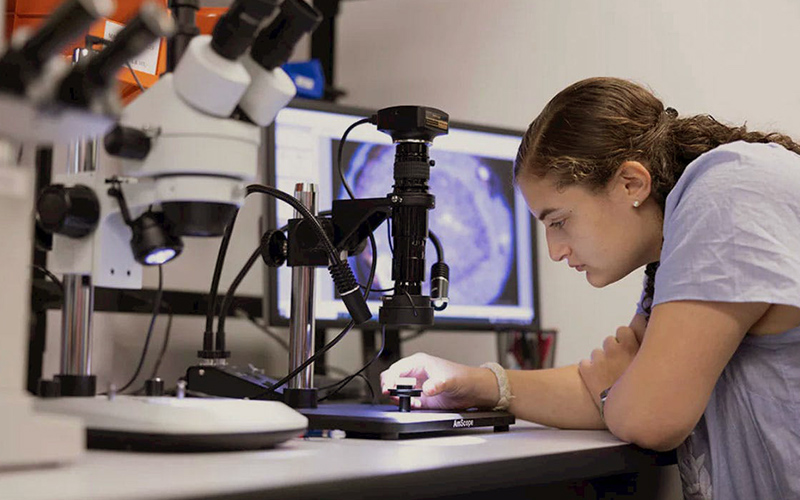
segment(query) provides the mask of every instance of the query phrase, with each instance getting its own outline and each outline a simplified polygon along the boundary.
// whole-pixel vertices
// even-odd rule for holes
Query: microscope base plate
[[[66,397],[37,400],[35,404],[38,411],[81,416],[85,422],[88,433],[88,447],[95,448],[129,449],[157,451],[225,451],[269,448],[303,433],[307,426],[307,418],[280,402],[221,399],[157,397],[117,396],[111,399],[104,397]]]
[[[428,437],[433,433],[450,433],[472,428],[493,427],[495,431],[508,431],[510,425],[515,424],[515,417],[507,412],[472,410],[451,411],[431,410],[413,410],[409,412],[400,412],[395,405],[345,404],[325,404],[313,409],[299,409],[309,420],[309,429],[344,430],[348,437],[395,439],[415,437]]]
[[[0,470],[7,468],[18,469],[32,467],[50,466],[75,461],[83,455],[85,448],[85,430],[80,420],[63,416],[46,415],[32,409],[32,398],[26,395],[12,396],[0,394],[0,444]]]

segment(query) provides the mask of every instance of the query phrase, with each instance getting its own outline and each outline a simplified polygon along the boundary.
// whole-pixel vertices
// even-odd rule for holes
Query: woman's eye
[[[550,223],[549,225],[552,229],[553,228],[559,229],[563,227],[565,221],[563,220],[559,221],[555,221]]]

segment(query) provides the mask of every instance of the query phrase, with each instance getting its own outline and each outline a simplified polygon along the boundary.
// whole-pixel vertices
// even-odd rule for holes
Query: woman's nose
[[[549,255],[552,260],[557,262],[562,260],[567,257],[570,253],[570,248],[565,244],[557,242],[553,242],[548,238],[548,247]]]

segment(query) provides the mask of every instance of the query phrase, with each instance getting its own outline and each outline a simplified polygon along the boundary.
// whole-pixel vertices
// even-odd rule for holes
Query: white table
[[[494,489],[535,485],[636,472],[674,463],[674,454],[648,452],[622,442],[606,431],[569,431],[547,428],[519,421],[508,433],[494,433],[490,430],[471,429],[452,436],[391,441],[329,438],[293,439],[274,449],[254,452],[184,454],[156,454],[129,452],[89,451],[79,462],[61,467],[0,473],[0,500],[38,499],[83,500],[103,499],[268,498],[397,498],[408,499],[487,492]]]

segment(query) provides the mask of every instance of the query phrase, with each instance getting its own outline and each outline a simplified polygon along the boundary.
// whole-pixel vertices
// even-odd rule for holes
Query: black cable
[[[387,237],[390,250],[391,254],[394,255],[393,241],[392,238],[391,229],[391,225],[389,220],[387,220]]]
[[[385,331],[386,327],[382,324],[381,333],[382,340],[380,348],[372,358],[355,373],[339,382],[339,386],[324,396],[318,399],[318,402],[321,402],[333,395],[334,395],[353,380],[357,376],[363,372],[377,360],[382,354],[384,350],[386,337]],[[374,392],[373,394],[373,400],[374,398]]]
[[[138,77],[129,62],[125,63],[128,68],[129,69],[132,76],[139,88],[142,92],[145,92],[145,89],[138,78]]]
[[[251,397],[251,399],[259,399],[273,393],[278,389],[300,373],[307,367],[338,343],[353,327],[356,324],[351,320],[337,336],[304,362],[294,370],[281,379],[274,383],[263,392]]]
[[[329,254],[330,259],[334,262],[334,265],[340,265],[342,262],[338,252],[319,221],[299,200],[288,194],[273,187],[255,184],[247,185],[247,195],[251,194],[255,192],[272,196],[291,205],[297,211],[309,222],[317,233]]]
[[[381,293],[385,293],[394,291],[394,288],[383,289],[379,289],[371,288],[370,291],[372,292]],[[367,288],[363,285],[359,285],[359,286],[363,291]]]
[[[255,263],[261,255],[261,249],[260,244],[251,255],[244,266],[239,272],[229,287],[222,302],[218,318],[216,338],[216,349],[219,351],[225,351],[225,322],[236,290]]]
[[[343,172],[342,163],[343,148],[349,133],[358,126],[367,123],[376,123],[377,119],[376,115],[371,116],[373,117],[360,119],[348,127],[343,134],[338,147],[337,162],[337,167],[340,179],[346,191],[351,199],[354,199],[355,197],[349,185],[346,180]]]
[[[288,204],[302,215],[314,228],[325,246],[334,265],[341,265],[342,261],[335,247],[317,218],[297,199],[273,187],[255,184],[251,184],[246,187],[246,196],[255,193],[265,194],[276,198]],[[225,256],[235,220],[235,217],[226,229],[219,251],[210,300],[204,339],[204,350],[210,350],[206,342],[209,337],[213,340],[213,312],[222,264]],[[260,247],[253,253],[248,263],[240,272],[229,289],[225,297],[227,304],[223,307],[229,307],[235,289],[255,262],[260,254]],[[211,344],[216,346],[217,351],[224,352],[225,348],[225,331],[217,331],[216,342],[211,339]],[[218,326],[224,327],[224,318],[228,310],[221,311]]]
[[[230,241],[235,221],[238,214],[237,210],[226,228],[220,244],[209,294],[209,300],[206,318],[206,323],[203,342],[203,350],[210,353],[214,348],[214,343],[213,322],[216,309],[216,303],[220,278],[224,261]]]
[[[354,321],[351,320],[339,334],[295,369],[286,376],[273,384],[263,392],[251,398],[258,399],[273,393],[280,387],[300,373],[338,343],[354,326]],[[377,266],[377,259],[373,258],[367,285],[367,289],[364,295],[366,301],[369,296],[370,290],[375,274]],[[369,236],[372,250],[377,256],[377,247],[375,242],[374,235],[370,233]]]
[[[289,204],[299,212],[310,222],[321,237],[329,252],[334,264],[341,264],[341,258],[316,217],[301,203],[295,198],[279,190],[268,186],[254,185],[248,185],[247,194],[258,192],[273,196]],[[339,334],[285,377],[271,385],[266,391],[253,397],[254,400],[272,393],[301,372],[339,342],[354,326],[352,319]],[[351,198],[355,198],[344,176],[341,163],[344,143],[349,132],[357,126],[366,123],[374,122],[377,118],[374,114],[373,117],[362,119],[350,125],[345,131],[340,141],[337,158],[337,168],[343,185]],[[364,296],[366,301],[368,299],[377,266],[377,248],[373,234],[369,234],[373,254],[372,265]]]
[[[332,210],[326,210],[318,213],[318,217],[323,217],[327,216],[332,215]],[[280,232],[285,232],[289,229],[289,224],[286,224],[280,228],[279,229]]]
[[[163,343],[157,359],[149,378],[152,379],[156,378],[169,344],[173,315],[172,307],[168,304],[164,302],[164,306],[168,313],[168,319]]]
[[[32,267],[40,271],[41,272],[58,286],[63,294],[64,291],[63,284],[59,278],[49,270],[43,266],[34,264]]]
[[[434,232],[429,230],[428,232],[428,236],[435,248],[437,255],[438,262],[443,263],[445,259],[444,254],[444,250],[442,245],[438,237]]]
[[[351,376],[356,376],[363,380],[366,386],[370,393],[370,399],[374,402],[376,398],[376,393],[372,384],[366,376],[362,373],[356,373]],[[318,388],[321,391],[328,391],[341,384],[343,381],[343,379],[323,387]],[[351,373],[346,376],[350,377]],[[326,399],[328,396],[326,393]],[[330,394],[333,395],[333,393]]]
[[[161,302],[163,294],[163,274],[162,265],[157,266],[159,270],[158,287],[154,302],[153,312],[142,352],[139,362],[134,374],[129,380],[118,392],[121,393],[131,386],[139,375],[144,364],[147,352],[154,328],[155,322],[161,307]]]

